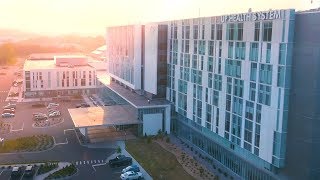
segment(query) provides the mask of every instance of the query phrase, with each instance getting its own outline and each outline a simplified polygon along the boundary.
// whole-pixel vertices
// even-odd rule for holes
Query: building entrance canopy
[[[113,106],[96,107],[82,108],[68,109],[69,112],[71,116],[73,122],[76,128],[96,127],[101,126],[107,126],[124,125],[137,124],[141,124],[142,122],[138,120],[137,111],[135,108],[130,105],[115,105]]]

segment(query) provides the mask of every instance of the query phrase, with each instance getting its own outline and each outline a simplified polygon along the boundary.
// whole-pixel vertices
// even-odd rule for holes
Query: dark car
[[[131,165],[132,163],[132,159],[131,157],[127,157],[123,155],[118,155],[116,158],[109,160],[109,165],[112,167],[120,166],[124,166]]]
[[[90,105],[86,103],[81,103],[81,107],[90,107]]]

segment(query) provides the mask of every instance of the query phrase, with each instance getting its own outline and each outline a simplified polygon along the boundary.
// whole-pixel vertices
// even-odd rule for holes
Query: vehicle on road
[[[109,164],[111,167],[122,166],[131,165],[132,163],[132,159],[131,157],[127,157],[123,155],[118,155],[116,158],[109,160]]]
[[[48,115],[49,117],[53,117],[60,116],[61,115],[60,111],[55,111],[53,112]]]
[[[127,180],[142,179],[143,177],[143,176],[141,172],[127,171],[129,172],[126,172],[120,175],[120,178],[123,180]]]
[[[127,167],[122,170],[122,173],[129,172],[129,171],[140,172],[140,170],[139,166],[135,165],[131,165]]]
[[[22,172],[20,167],[15,166],[15,168],[14,166],[11,173],[11,177],[17,177],[21,176]]]
[[[28,165],[25,170],[24,175],[26,177],[32,177],[34,174],[34,167],[32,165]]]
[[[2,116],[2,118],[8,118],[16,116],[12,113],[3,113]]]

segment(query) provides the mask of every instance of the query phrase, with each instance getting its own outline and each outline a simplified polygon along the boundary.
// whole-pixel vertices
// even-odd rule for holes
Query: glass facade
[[[230,20],[220,22],[218,17],[214,20],[206,18],[183,20],[183,26],[179,26],[181,21],[176,21],[171,24],[177,24],[179,34],[183,35],[181,39],[178,38],[178,44],[183,44],[184,49],[176,54],[182,56],[181,63],[176,64],[172,61],[168,60],[170,67],[177,65],[175,69],[179,74],[167,76],[178,83],[178,87],[168,87],[171,96],[169,100],[178,105],[175,109],[178,114],[175,124],[174,132],[179,136],[190,142],[210,155],[244,179],[273,179],[271,175],[284,166],[285,142],[285,137],[281,128],[263,125],[267,123],[280,124],[287,121],[287,116],[283,116],[284,109],[282,103],[285,99],[284,90],[278,90],[285,88],[289,77],[285,75],[291,71],[288,61],[288,42],[284,42],[282,36],[290,36],[281,28],[286,28],[290,26],[283,26],[285,19],[280,21],[264,20],[257,20],[253,22]],[[186,31],[186,27],[191,27],[190,32],[191,36],[188,46],[192,51],[186,51]],[[238,158],[237,164],[242,164],[239,169],[228,160],[222,160],[228,157],[234,160]],[[211,145],[221,149],[220,156],[210,151]],[[250,176],[250,169],[255,171]],[[186,53],[189,58],[186,64]],[[281,40],[274,39],[281,36]],[[179,98],[172,99],[173,95]],[[264,138],[269,136],[274,138]]]

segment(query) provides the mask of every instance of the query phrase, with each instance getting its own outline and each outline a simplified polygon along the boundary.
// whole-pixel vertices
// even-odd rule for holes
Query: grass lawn
[[[126,149],[139,163],[154,179],[178,179],[189,180],[193,179],[183,168],[177,161],[175,156],[161,147],[161,146],[154,142],[148,144],[146,140],[140,139],[136,139],[134,140],[130,140],[126,141]]]
[[[51,174],[47,177],[44,179],[56,179],[70,176],[76,173],[77,171],[77,167],[76,169],[75,165],[72,164],[57,171],[52,174]]]
[[[25,137],[14,139],[6,140],[4,141],[4,145],[0,145],[0,153],[16,152],[35,151],[44,150],[49,148],[52,147],[53,143],[53,140],[52,136],[44,135],[37,135],[35,136]]]

